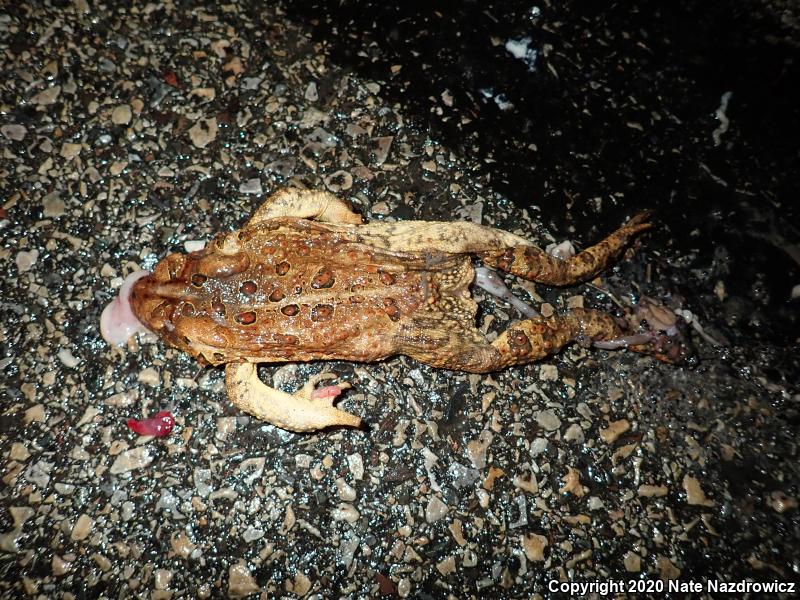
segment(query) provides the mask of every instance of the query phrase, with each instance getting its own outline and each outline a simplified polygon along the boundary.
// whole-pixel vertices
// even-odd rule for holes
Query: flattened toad
[[[346,385],[314,388],[321,377],[315,377],[294,395],[265,386],[257,376],[256,363],[319,360],[375,361],[400,353],[435,367],[481,373],[538,360],[574,341],[613,346],[640,344],[653,338],[638,336],[626,337],[612,316],[583,308],[545,318],[532,311],[490,343],[475,325],[477,306],[468,289],[475,279],[472,257],[478,257],[484,264],[529,280],[560,287],[593,277],[619,255],[636,234],[651,227],[644,214],[635,217],[598,244],[564,260],[551,256],[518,235],[468,222],[378,222],[367,224],[343,202],[327,192],[283,190],[270,197],[240,230],[219,235],[202,250],[186,254],[171,254],[157,264],[152,274],[141,273],[128,280],[118,299],[103,312],[101,330],[109,340],[120,310],[130,310],[141,324],[205,364],[226,365],[226,386],[230,399],[241,410],[288,430],[309,431],[333,425],[360,426],[360,418],[334,407],[333,400]]]

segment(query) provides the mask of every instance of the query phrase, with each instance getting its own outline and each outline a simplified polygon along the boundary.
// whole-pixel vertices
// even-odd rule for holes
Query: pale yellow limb
[[[335,374],[327,373],[315,375],[296,394],[289,394],[266,385],[258,379],[256,363],[238,362],[226,365],[226,386],[230,400],[238,408],[243,411],[280,428],[297,432],[315,431],[330,426],[339,426],[360,427],[362,422],[359,417],[333,407],[333,397],[313,397],[314,387],[321,380],[335,378]],[[337,385],[342,389],[350,388],[347,382]]]
[[[282,217],[296,217],[316,220],[322,222],[359,225],[363,222],[361,216],[353,212],[346,203],[335,196],[325,191],[293,189],[288,188],[279,191],[270,196],[255,212],[247,224],[254,225],[267,219]]]

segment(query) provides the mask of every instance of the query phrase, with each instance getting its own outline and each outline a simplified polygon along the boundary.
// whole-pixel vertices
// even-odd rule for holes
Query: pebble
[[[492,441],[494,434],[488,430],[483,430],[477,439],[472,440],[467,443],[467,452],[473,465],[477,469],[483,469],[486,465],[486,452]]]
[[[81,361],[74,356],[71,351],[67,348],[62,348],[57,355],[59,359],[66,367],[70,368],[74,368],[78,366]]]
[[[637,489],[637,494],[641,497],[662,497],[668,495],[669,489],[665,486],[642,485]]]
[[[7,124],[0,127],[0,133],[5,137],[13,141],[19,141],[23,140],[27,132],[26,128],[24,126],[17,124]]]
[[[154,576],[154,586],[156,590],[163,590],[167,589],[172,578],[173,574],[170,570],[161,568],[163,569],[156,569]]]
[[[347,459],[348,469],[355,479],[359,481],[363,479],[364,471],[364,467],[363,460],[360,454],[355,453],[353,454],[347,455]]]
[[[290,591],[300,598],[304,597],[311,589],[312,584],[309,578],[305,574],[297,572],[295,575]]]
[[[202,240],[188,240],[184,242],[184,248],[187,253],[189,253],[201,250],[206,246],[206,242]]]
[[[548,544],[548,539],[544,536],[533,533],[534,534],[527,534],[520,537],[521,545],[527,559],[531,561],[544,561],[544,551]]]
[[[38,93],[31,98],[31,103],[41,106],[47,106],[55,103],[60,95],[62,89],[60,85],[52,86]]]
[[[14,460],[19,461],[25,461],[31,455],[28,449],[25,445],[18,442],[14,442],[9,453],[9,457]]]
[[[316,83],[312,81],[307,86],[304,93],[304,96],[306,100],[313,102],[318,101],[319,97]]]
[[[630,422],[626,419],[622,419],[617,421],[609,423],[608,427],[600,430],[599,434],[602,440],[607,443],[610,444],[617,440],[621,435],[630,429]]]
[[[557,381],[559,376],[558,372],[558,368],[554,365],[550,364],[540,364],[539,367],[539,379],[543,381]]]
[[[359,537],[349,532],[345,536],[341,542],[337,552],[338,560],[345,568],[349,568],[354,558],[355,553],[359,547],[360,541]]]
[[[456,564],[455,557],[451,556],[448,556],[436,564],[436,568],[441,575],[445,576],[455,572],[456,568]]]
[[[699,480],[689,475],[685,475],[682,482],[686,494],[687,504],[710,507],[716,505],[713,501],[707,498],[700,484]]]
[[[397,585],[397,593],[401,598],[405,598],[409,596],[412,587],[410,581],[406,576],[400,579]]]
[[[336,479],[335,483],[337,488],[338,494],[341,499],[347,502],[351,502],[355,500],[357,496],[356,490],[351,486],[341,477]]]
[[[639,572],[641,569],[641,556],[633,551],[628,551],[625,555],[623,559],[623,563],[625,568],[628,572]]]
[[[92,559],[98,566],[103,572],[107,572],[111,568],[112,564],[110,560],[105,556],[99,553],[95,553],[91,555]]]
[[[540,427],[547,431],[554,431],[559,429],[561,425],[561,422],[559,418],[552,409],[545,409],[547,410],[538,411],[533,415]]]
[[[158,370],[154,367],[147,367],[139,372],[137,376],[137,380],[141,383],[155,387],[160,384],[160,375]]]
[[[240,193],[247,194],[262,195],[263,191],[262,184],[260,178],[251,178],[241,183],[239,190]]]
[[[463,566],[467,568],[475,567],[478,562],[478,557],[476,553],[471,549],[467,548],[464,552],[462,562]]]
[[[130,105],[126,104],[122,104],[114,108],[112,112],[111,119],[113,124],[120,125],[125,125],[129,124],[132,118],[132,111]]]
[[[34,406],[27,409],[23,419],[26,424],[29,424],[35,422],[45,422],[45,410],[43,404],[38,404]]]
[[[25,522],[32,517],[35,513],[34,509],[28,506],[13,506],[8,509],[13,521],[13,529],[21,529]]]
[[[428,523],[433,523],[439,520],[448,514],[450,508],[436,496],[432,496],[425,509],[425,518]]]
[[[61,198],[60,191],[56,190],[46,195],[43,199],[43,216],[47,218],[56,218],[62,216],[65,212],[66,207],[65,203]]]
[[[197,547],[190,539],[185,532],[181,531],[172,535],[170,542],[172,552],[177,556],[184,559],[188,559]]]
[[[119,454],[110,468],[110,474],[119,474],[142,468],[147,466],[152,462],[154,457],[151,454],[147,446],[139,446],[123,452]]]
[[[35,249],[28,251],[20,251],[15,258],[15,262],[20,273],[29,271],[37,262],[39,255],[39,251]]]
[[[340,503],[337,508],[333,509],[331,513],[332,518],[336,521],[345,521],[349,523],[354,523],[359,519],[360,515],[359,511],[350,503]]]
[[[242,598],[260,591],[260,589],[246,564],[238,563],[229,567],[228,578],[228,597],[233,598]]]
[[[60,156],[68,160],[72,159],[76,157],[81,153],[82,149],[82,145],[77,143],[64,143],[61,148],[60,152]]]
[[[70,537],[73,541],[81,541],[87,538],[94,524],[94,520],[83,512],[80,516],[73,527]]]
[[[216,118],[213,117],[208,119],[201,119],[189,129],[189,135],[192,142],[197,148],[204,148],[215,140],[217,136],[217,123]]]
[[[68,573],[72,566],[71,560],[70,562],[65,561],[60,555],[54,554],[51,560],[51,568],[53,575],[57,577],[62,576]]]
[[[262,538],[265,534],[264,530],[253,526],[249,526],[245,531],[242,536],[242,538],[245,542],[249,543]]]
[[[585,440],[583,431],[581,427],[576,422],[568,427],[564,434],[564,438],[566,441],[573,442],[579,444],[583,444]]]

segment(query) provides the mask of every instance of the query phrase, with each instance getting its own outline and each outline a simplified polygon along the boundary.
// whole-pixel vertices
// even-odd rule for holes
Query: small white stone
[[[121,125],[126,125],[130,123],[132,117],[132,113],[131,108],[128,104],[123,104],[114,108],[112,112],[111,119],[114,124]]]
[[[241,183],[239,189],[240,193],[248,194],[261,195],[263,194],[262,184],[260,178],[251,178]]]
[[[355,453],[347,456],[348,467],[351,473],[356,480],[362,480],[364,473],[364,469],[363,460],[360,454]]]
[[[17,124],[7,124],[0,127],[0,133],[8,139],[15,141],[19,141],[23,140],[27,132],[26,128],[24,126]]]
[[[564,434],[564,439],[570,442],[574,442],[578,444],[582,444],[585,440],[583,431],[581,427],[576,423],[570,425]]]
[[[55,103],[61,92],[61,85],[55,85],[57,86],[52,86],[40,92],[31,98],[31,103],[42,106],[50,105]]]
[[[64,348],[59,351],[57,355],[59,359],[66,367],[70,368],[74,368],[80,364],[80,360],[74,357],[70,350],[66,348]]]
[[[554,431],[560,428],[562,422],[551,408],[546,410],[538,411],[535,415],[535,419],[540,426],[547,431]]]
[[[308,84],[304,93],[304,98],[309,101],[313,102],[319,99],[319,97],[316,83],[312,81]]]
[[[551,364],[543,364],[539,366],[539,376],[540,380],[545,381],[558,381],[558,370],[556,366]]]
[[[256,583],[247,565],[243,563],[239,563],[230,567],[229,572],[228,597],[235,598],[242,598],[260,591],[259,587]]]
[[[82,145],[75,143],[67,143],[69,142],[63,144],[60,151],[60,155],[68,160],[77,157],[81,153],[82,149]]]
[[[425,511],[425,518],[428,523],[433,523],[446,516],[450,508],[436,496],[432,496],[427,505]]]
[[[147,446],[139,446],[121,453],[120,453],[110,468],[110,474],[119,474],[145,467],[153,461],[153,456],[151,455]]]
[[[73,528],[70,536],[73,541],[80,541],[86,539],[91,531],[94,521],[86,513],[80,515]]]
[[[139,372],[137,377],[138,381],[147,385],[154,386],[159,385],[160,381],[160,376],[158,370],[154,367],[148,367]]]
[[[55,218],[63,215],[65,211],[65,204],[60,196],[60,192],[57,190],[46,195],[43,199],[43,215],[47,218]]]
[[[166,569],[157,569],[155,572],[154,581],[154,585],[155,589],[160,590],[164,590],[168,588],[170,580],[171,580],[173,575],[171,571]]]
[[[216,118],[213,117],[209,119],[201,119],[189,129],[189,135],[192,142],[197,148],[204,148],[215,140],[217,135],[217,123]]]
[[[15,258],[16,265],[20,273],[29,271],[37,261],[39,256],[39,251],[34,249],[29,251],[20,251]]]
[[[351,502],[356,499],[357,493],[355,489],[351,486],[342,478],[338,478],[335,482],[339,496],[343,500],[347,502]]]
[[[352,504],[346,503],[340,503],[338,507],[331,512],[332,518],[336,521],[345,521],[349,523],[353,523],[357,521],[360,516],[359,512]]]

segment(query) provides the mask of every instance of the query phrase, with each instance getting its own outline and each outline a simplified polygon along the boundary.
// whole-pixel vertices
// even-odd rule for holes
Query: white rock
[[[428,523],[433,523],[446,516],[450,508],[436,496],[432,496],[427,505],[425,511],[425,518]]]
[[[114,108],[111,117],[113,123],[119,125],[126,125],[130,123],[132,117],[132,113],[131,108],[128,104],[123,104]]]
[[[189,135],[192,142],[197,148],[204,148],[215,140],[217,136],[217,123],[216,118],[213,117],[209,119],[201,119],[189,129]]]
[[[228,597],[233,598],[242,598],[260,591],[259,587],[256,583],[247,565],[243,563],[239,563],[230,567],[229,572]]]
[[[546,410],[538,411],[535,415],[535,419],[540,426],[547,431],[553,431],[559,429],[561,425],[561,421],[552,409],[548,409]]]
[[[77,143],[72,143],[66,142],[61,146],[60,154],[63,158],[70,159],[74,158],[80,154],[82,150],[82,145]]]
[[[259,195],[263,194],[262,184],[260,178],[252,178],[241,183],[239,189],[240,193],[249,194]]]
[[[20,251],[15,258],[16,265],[20,273],[29,271],[36,262],[37,262],[39,253],[36,249],[28,251]]]
[[[355,453],[347,456],[348,467],[351,473],[356,480],[362,480],[364,473],[364,469],[363,460],[360,454]]]
[[[153,457],[150,453],[148,446],[139,446],[123,452],[119,454],[110,469],[110,474],[119,474],[145,467],[153,461]]]
[[[336,521],[345,521],[349,523],[353,523],[357,521],[360,516],[359,512],[352,504],[346,503],[341,503],[338,507],[331,512],[331,517]]]
[[[74,368],[80,364],[80,360],[75,357],[68,348],[64,348],[59,351],[57,355],[59,359],[66,367],[70,368]]]
[[[57,190],[46,195],[43,199],[43,217],[50,218],[58,217],[63,215],[66,207],[64,202],[60,196],[60,192]]]
[[[27,132],[26,128],[24,126],[17,124],[7,124],[0,127],[0,133],[8,139],[15,141],[19,141],[23,140]]]
[[[61,92],[61,85],[55,85],[57,86],[52,86],[40,92],[31,98],[31,103],[42,106],[50,105],[55,103]]]

